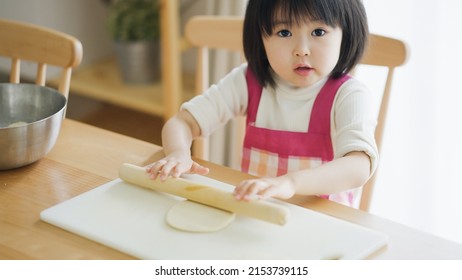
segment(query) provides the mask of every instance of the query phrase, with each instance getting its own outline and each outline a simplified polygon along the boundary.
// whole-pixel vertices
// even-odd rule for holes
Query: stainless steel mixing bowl
[[[67,102],[66,98],[56,90],[32,84],[20,84],[0,83],[0,170],[5,170],[20,167],[34,162],[45,156],[53,147],[59,134]]]

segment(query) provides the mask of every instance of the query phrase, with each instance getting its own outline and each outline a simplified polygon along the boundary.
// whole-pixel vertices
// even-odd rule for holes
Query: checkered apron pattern
[[[338,79],[329,79],[319,93],[314,103],[307,132],[297,132],[285,131],[256,127],[255,123],[262,92],[262,88],[253,73],[248,69],[246,75],[248,90],[248,107],[246,123],[246,134],[244,140],[241,171],[260,177],[274,177],[283,175],[290,172],[316,167],[333,159],[333,150],[330,132],[330,117],[334,99],[339,87],[351,77],[346,75]],[[354,196],[353,192],[348,191],[336,194],[322,195],[320,196],[349,206],[353,206]]]

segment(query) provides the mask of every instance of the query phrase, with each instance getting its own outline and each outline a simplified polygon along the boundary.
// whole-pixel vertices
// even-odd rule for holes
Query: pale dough
[[[235,213],[230,212],[198,203],[189,200],[185,200],[178,203],[171,207],[166,216],[167,224],[176,229],[191,232],[212,232],[220,230],[224,228],[234,221],[235,217]]]
[[[27,122],[19,121],[20,122],[10,123],[12,124],[8,125],[8,128],[17,127],[23,126],[28,124]]]

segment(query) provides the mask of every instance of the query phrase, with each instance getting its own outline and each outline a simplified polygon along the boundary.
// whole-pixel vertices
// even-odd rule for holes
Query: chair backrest
[[[210,16],[197,16],[192,18],[186,23],[185,30],[185,36],[189,43],[198,49],[197,56],[195,91],[198,96],[209,87],[209,49],[221,49],[233,52],[238,52],[242,53],[243,49],[242,44],[242,33],[243,21],[242,17]],[[208,139],[201,138],[194,141],[193,148],[193,156],[207,160],[209,159]],[[239,141],[234,141],[234,145],[240,145]]]
[[[198,60],[196,74],[196,93],[200,94],[209,87],[208,77],[209,73],[208,64],[208,49],[224,49],[242,53],[242,39],[243,17],[205,16],[197,16],[192,18],[187,22],[185,30],[185,36],[192,45],[198,48]],[[382,36],[371,34],[367,50],[360,64],[386,67],[388,70],[385,84],[379,111],[378,122],[376,130],[376,139],[380,151],[381,146],[392,81],[395,68],[405,63],[407,56],[407,50],[406,46],[402,41]],[[373,176],[363,188],[360,204],[360,209],[367,211],[369,210],[373,187],[375,182],[375,176]],[[208,159],[208,149],[206,140],[201,139],[201,142],[195,143],[193,151],[193,155],[200,158]]]
[[[408,52],[406,44],[403,41],[387,37],[374,34],[371,34],[366,52],[360,63],[359,64],[385,67],[387,71],[386,79],[382,94],[379,110],[378,119],[375,135],[376,141],[379,151],[381,150],[383,137],[391,90],[394,73],[395,68],[402,65],[406,62],[408,56]],[[369,211],[373,191],[376,179],[377,170],[375,174],[363,187],[359,208],[360,210]]]
[[[58,89],[67,99],[69,91],[72,69],[80,64],[82,57],[82,46],[79,40],[69,35],[46,28],[30,24],[10,20],[0,19],[0,56],[11,58],[10,83],[20,83],[20,71],[21,61],[27,61],[37,63],[37,71],[35,81],[37,85],[45,86],[47,65],[54,66],[62,69],[58,85]]]

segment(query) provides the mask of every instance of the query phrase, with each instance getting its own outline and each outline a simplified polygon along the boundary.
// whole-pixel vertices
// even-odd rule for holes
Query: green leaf
[[[107,21],[107,26],[110,33],[114,40],[119,41],[125,41],[154,40],[159,38],[160,32],[159,5],[158,0],[114,0],[109,7],[109,11]]]

